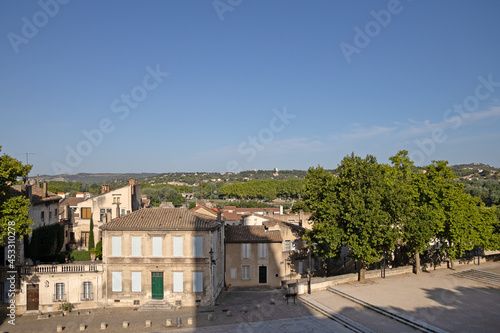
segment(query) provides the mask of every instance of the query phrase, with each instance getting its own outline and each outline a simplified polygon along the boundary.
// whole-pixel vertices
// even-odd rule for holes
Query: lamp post
[[[308,275],[308,294],[311,294],[311,288],[312,270],[312,254],[314,246],[318,244],[316,243],[311,243],[308,250],[309,250],[308,257],[309,264]]]

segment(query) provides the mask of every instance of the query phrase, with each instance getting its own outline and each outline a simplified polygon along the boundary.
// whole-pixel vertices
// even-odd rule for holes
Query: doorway
[[[29,284],[31,285],[27,285],[27,309],[28,311],[33,310],[39,310],[39,285],[37,284]]]
[[[267,283],[267,266],[259,266],[259,283],[263,283],[263,284]]]
[[[163,272],[152,272],[151,274],[152,288],[152,299],[163,299],[164,294],[163,283]]]

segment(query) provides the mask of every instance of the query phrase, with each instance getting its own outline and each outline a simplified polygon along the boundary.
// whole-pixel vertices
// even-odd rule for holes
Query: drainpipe
[[[105,269],[105,295],[106,293],[105,298],[104,306],[105,308],[108,304],[108,270],[107,259],[107,255],[106,250],[107,252],[107,246],[105,246],[105,251],[103,251]],[[106,241],[107,243],[107,230],[105,230],[104,233],[104,238]]]

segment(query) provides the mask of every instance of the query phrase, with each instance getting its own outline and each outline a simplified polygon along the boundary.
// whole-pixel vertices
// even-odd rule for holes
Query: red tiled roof
[[[145,208],[115,219],[110,222],[103,225],[101,230],[199,230],[203,230],[216,228],[219,224],[215,219],[211,219],[204,215],[199,214],[180,208]]]
[[[261,225],[251,226],[237,226],[227,225],[225,231],[225,243],[248,243],[257,242],[261,243],[265,242],[272,243],[278,243],[282,242],[281,232],[279,230],[273,231],[267,231],[265,226]]]
[[[210,208],[202,204],[200,204],[189,210],[195,212],[200,209],[203,209],[212,214],[215,214],[216,217],[217,213],[217,209]]]
[[[235,212],[224,212],[223,214],[224,218],[228,221],[241,221],[243,219],[243,215],[239,214],[238,214]]]

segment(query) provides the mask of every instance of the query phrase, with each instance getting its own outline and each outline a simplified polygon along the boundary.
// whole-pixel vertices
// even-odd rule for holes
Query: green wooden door
[[[163,272],[153,272],[151,273],[152,287],[152,298],[155,299],[163,299],[164,294],[163,285]]]

